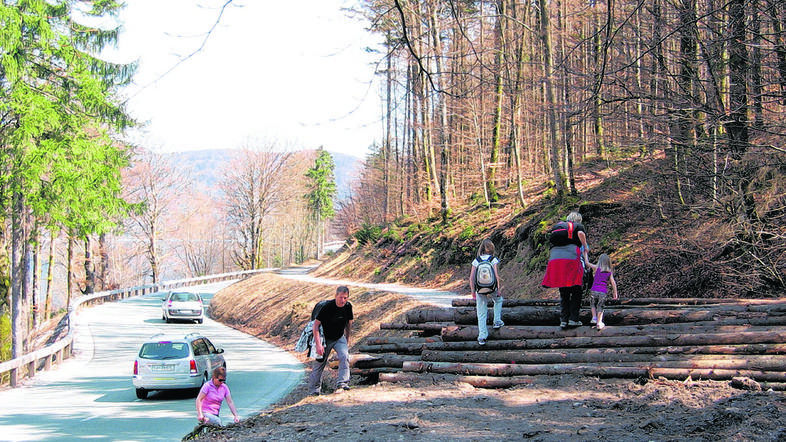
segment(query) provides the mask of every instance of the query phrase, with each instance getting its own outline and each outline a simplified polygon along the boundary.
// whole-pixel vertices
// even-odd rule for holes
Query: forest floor
[[[630,441],[781,441],[786,439],[786,397],[780,392],[742,391],[730,387],[728,382],[652,380],[641,385],[630,380],[602,379],[567,375],[563,376],[534,376],[530,384],[507,389],[480,389],[452,380],[450,376],[429,376],[404,384],[382,383],[364,386],[354,385],[351,390],[314,397],[303,397],[304,388],[298,389],[285,403],[226,428],[199,436],[199,441],[282,441],[286,440],[355,441],[499,441],[506,440],[561,441],[571,440]]]

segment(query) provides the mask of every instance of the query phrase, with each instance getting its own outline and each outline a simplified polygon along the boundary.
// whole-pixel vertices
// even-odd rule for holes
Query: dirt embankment
[[[361,441],[416,440],[429,441],[524,440],[544,441],[589,440],[638,441],[645,440],[694,441],[777,441],[786,439],[786,395],[780,392],[747,391],[732,388],[728,382],[690,380],[679,382],[659,379],[634,381],[573,376],[534,376],[531,383],[507,389],[480,389],[457,381],[454,375],[425,375],[405,384],[384,383],[364,385],[361,379],[353,377],[351,391],[308,397],[303,384],[276,406],[238,424],[196,436],[198,441],[271,441],[288,440]],[[332,297],[336,286],[299,283],[267,274],[244,281],[220,292],[212,302],[211,313],[216,319],[288,349],[292,349],[310,315],[311,307],[319,300]],[[351,297],[356,317],[352,343],[354,348],[368,334],[380,335],[379,323],[394,322],[418,303],[400,295],[351,287]],[[329,369],[322,387],[325,393],[333,384],[335,374]]]

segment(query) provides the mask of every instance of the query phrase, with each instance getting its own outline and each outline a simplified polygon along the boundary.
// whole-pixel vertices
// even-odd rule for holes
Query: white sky
[[[127,0],[118,55],[109,54],[112,60],[139,61],[139,69],[133,86],[124,92],[131,115],[148,125],[144,133],[134,135],[133,141],[150,148],[166,152],[218,148],[237,148],[252,139],[274,142],[281,147],[313,149],[323,145],[325,149],[364,157],[372,143],[381,138],[379,85],[373,72],[380,53],[366,53],[365,47],[378,48],[379,37],[365,31],[367,22],[347,17],[342,8],[356,7],[361,0],[235,0],[226,8],[219,24],[209,37],[203,49],[160,79],[163,74],[200,47],[226,0]]]

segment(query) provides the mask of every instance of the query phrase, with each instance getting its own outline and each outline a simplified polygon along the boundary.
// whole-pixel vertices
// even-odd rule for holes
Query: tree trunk
[[[559,338],[545,339],[515,340],[493,340],[493,331],[490,339],[486,343],[484,348],[475,341],[477,333],[472,340],[451,341],[443,334],[444,343],[429,343],[423,344],[424,349],[452,350],[505,349],[542,349],[566,347],[571,348],[609,348],[613,347],[682,346],[731,345],[755,343],[760,344],[780,344],[786,337],[786,331],[772,331],[768,332],[712,333],[700,335],[625,336],[567,336]]]
[[[707,379],[726,380],[735,377],[746,377],[759,381],[786,382],[786,372],[771,372],[759,370],[731,369],[718,369],[703,367],[693,368],[687,367],[673,367],[666,363],[636,364],[612,367],[598,364],[561,364],[539,365],[491,364],[474,364],[430,362],[405,362],[402,370],[408,372],[448,373],[493,376],[550,375],[558,375],[570,374],[608,378],[635,378],[642,377],[653,378],[661,376],[671,379],[684,379],[690,377],[699,377]]]
[[[96,273],[92,255],[92,244],[89,236],[87,236],[84,241],[85,252],[84,253],[85,287],[83,291],[84,294],[90,294],[95,292]]]
[[[552,47],[550,31],[550,22],[548,4],[547,0],[539,0],[540,28],[540,35],[543,46],[544,78],[544,83],[550,140],[551,152],[550,161],[554,183],[557,193],[557,199],[561,201],[565,195],[565,184],[561,176],[560,159],[560,140],[556,109],[557,104],[554,83],[554,73],[552,53]]]
[[[505,28],[506,4],[506,0],[498,0],[496,3],[497,8],[495,32],[495,45],[496,55],[495,78],[495,103],[492,136],[490,162],[487,172],[486,184],[490,202],[496,202],[500,199],[496,186],[496,170],[499,159],[499,155],[501,143],[502,119],[504,92],[504,79],[503,75],[504,65],[505,43]]]
[[[524,385],[533,383],[530,377],[517,376],[503,377],[475,376],[456,376],[448,379],[453,382],[459,382],[468,384],[478,388],[509,388],[518,385]],[[379,381],[390,382],[414,382],[423,379],[421,375],[413,373],[381,373],[379,376]]]
[[[74,241],[73,237],[72,232],[68,232],[67,249],[66,253],[67,257],[67,261],[66,265],[67,269],[67,291],[66,308],[69,308],[71,304],[71,300],[74,286],[73,261],[73,255]]]
[[[47,269],[46,282],[46,290],[44,306],[44,320],[50,319],[52,312],[53,281],[53,276],[55,261],[55,243],[56,237],[55,230],[50,230],[50,237]]]
[[[30,256],[28,239],[29,221],[28,209],[25,205],[23,197],[20,192],[13,192],[12,197],[13,208],[11,218],[11,237],[12,241],[11,250],[11,331],[12,335],[11,348],[11,358],[18,358],[25,354],[29,330],[29,306],[30,298],[29,294],[30,286],[29,279],[31,275],[28,265]]]
[[[420,356],[421,361],[455,363],[485,363],[528,364],[603,363],[619,366],[623,363],[666,363],[674,367],[679,363],[686,365],[682,368],[697,368],[701,367],[710,368],[737,369],[753,368],[769,371],[786,371],[786,355],[747,355],[743,354],[721,355],[716,354],[690,355],[675,353],[663,354],[638,352],[634,349],[593,349],[571,350],[562,349],[558,351],[486,351],[469,353],[465,352],[424,350]]]
[[[569,337],[597,337],[602,335],[604,338],[617,337],[661,335],[666,334],[696,334],[719,333],[756,332],[766,332],[774,330],[772,325],[764,326],[742,325],[738,324],[724,325],[704,322],[692,323],[676,324],[656,324],[606,327],[601,333],[591,327],[581,327],[565,330],[555,326],[506,326],[499,329],[493,329],[489,330],[490,339],[507,340],[536,339],[551,339]],[[443,341],[471,341],[477,338],[478,334],[477,326],[469,326],[456,325],[443,328],[441,336]]]

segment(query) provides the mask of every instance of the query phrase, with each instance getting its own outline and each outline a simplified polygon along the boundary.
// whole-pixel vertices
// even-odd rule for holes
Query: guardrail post
[[[12,387],[16,387],[18,383],[18,376],[19,376],[18,372],[19,368],[12,368],[9,373],[9,385]]]
[[[33,360],[27,364],[27,372],[28,370],[27,377],[33,379],[37,371],[36,370],[37,360]]]

